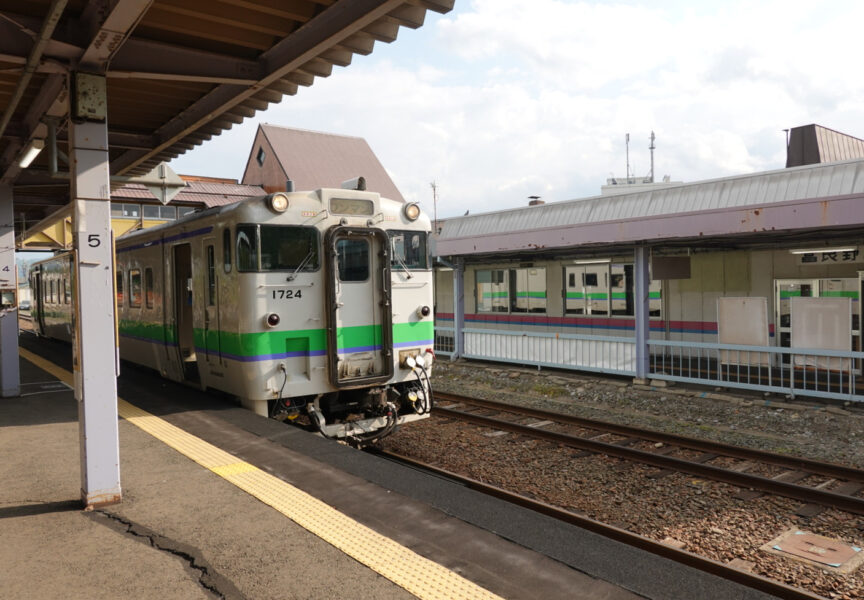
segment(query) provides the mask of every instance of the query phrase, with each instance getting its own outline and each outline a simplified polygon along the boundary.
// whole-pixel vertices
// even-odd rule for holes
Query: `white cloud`
[[[648,135],[657,132],[656,175],[690,181],[782,167],[785,160],[783,129],[813,122],[862,137],[864,83],[856,75],[858,25],[864,17],[864,2],[831,2],[818,5],[797,1],[691,3],[687,2],[572,2],[561,0],[460,0],[454,13],[430,21],[406,41],[404,31],[393,46],[342,69],[263,114],[260,121],[365,137],[406,197],[421,202],[431,211],[431,180],[439,184],[439,217],[522,205],[535,193],[550,202],[596,194],[609,175],[624,176],[624,133],[631,133],[631,170],[638,176],[649,170]],[[254,131],[252,122],[190,154],[183,164],[218,165],[224,158],[194,164],[193,157],[220,147],[231,154],[232,167],[220,167],[221,173],[242,171]]]

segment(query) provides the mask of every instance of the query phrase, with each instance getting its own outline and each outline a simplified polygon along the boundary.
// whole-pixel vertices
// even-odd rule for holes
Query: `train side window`
[[[242,225],[237,227],[236,232],[236,252],[237,270],[243,272],[258,271],[258,230],[256,225]]]
[[[124,274],[122,270],[118,270],[116,276],[116,283],[117,305],[119,307],[124,305]]]
[[[129,306],[137,308],[141,306],[142,288],[142,278],[140,269],[130,269],[129,274]]]
[[[147,308],[153,308],[154,304],[154,295],[153,272],[151,268],[146,268],[144,274],[145,298],[145,303]]]
[[[49,302],[53,304],[55,301],[55,283],[53,279],[52,279],[49,284]]]
[[[231,233],[230,228],[225,228],[223,231],[223,268],[225,273],[229,273],[231,270]]]
[[[207,245],[207,259],[208,263],[207,266],[208,288],[208,305],[213,306],[216,302],[216,286],[215,263],[215,245]]]

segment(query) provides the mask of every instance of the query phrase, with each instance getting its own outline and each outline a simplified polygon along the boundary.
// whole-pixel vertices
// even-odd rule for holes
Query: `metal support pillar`
[[[454,293],[454,350],[451,359],[454,360],[462,356],[464,348],[464,259],[456,258],[453,273],[454,283],[453,287]]]
[[[12,397],[20,395],[19,355],[18,351],[17,272],[15,257],[15,242],[12,186],[0,184],[0,397]]]
[[[73,360],[80,435],[82,500],[88,507],[117,503],[121,500],[116,373],[115,308],[113,282],[113,255],[110,216],[110,191],[107,122],[76,122],[70,121],[71,192],[74,204],[73,215],[74,246],[76,250],[75,272],[76,320]],[[101,91],[92,92],[87,101],[106,103],[103,86]],[[95,93],[103,96],[95,99]]]
[[[635,247],[634,256],[634,271],[635,283],[634,287],[635,301],[635,332],[636,378],[642,380],[647,379],[649,372],[649,351],[648,341],[650,334],[650,322],[649,287],[650,283],[649,268],[649,249],[643,246]]]

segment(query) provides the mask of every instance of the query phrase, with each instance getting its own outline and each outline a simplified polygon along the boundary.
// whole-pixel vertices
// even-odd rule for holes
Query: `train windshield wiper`
[[[287,277],[287,281],[293,281],[296,277],[299,272],[306,266],[315,254],[315,249],[313,246],[309,251],[305,257],[300,263],[296,269]]]
[[[413,277],[412,273],[409,270],[405,263],[400,256],[399,253],[395,251],[395,247],[392,248],[394,258],[406,273],[406,279],[409,279]]]

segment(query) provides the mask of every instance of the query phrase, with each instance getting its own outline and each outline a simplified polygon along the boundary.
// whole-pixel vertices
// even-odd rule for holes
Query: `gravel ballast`
[[[747,501],[734,498],[738,488],[681,474],[652,479],[655,468],[598,455],[580,456],[578,451],[509,434],[489,436],[489,430],[460,423],[446,423],[433,415],[430,419],[405,426],[383,443],[385,447],[477,479],[504,487],[661,541],[680,546],[721,562],[742,561],[755,572],[832,598],[849,599],[864,597],[864,569],[843,575],[770,553],[759,548],[793,527],[859,546],[864,545],[864,518],[830,509],[809,519],[794,515],[801,502],[768,495]],[[464,361],[439,362],[434,366],[433,385],[439,391],[506,402],[573,415],[864,468],[864,454],[860,444],[864,414],[855,407],[827,406],[814,401],[750,395],[717,389],[639,386],[628,380]],[[815,485],[825,478],[802,482]]]

